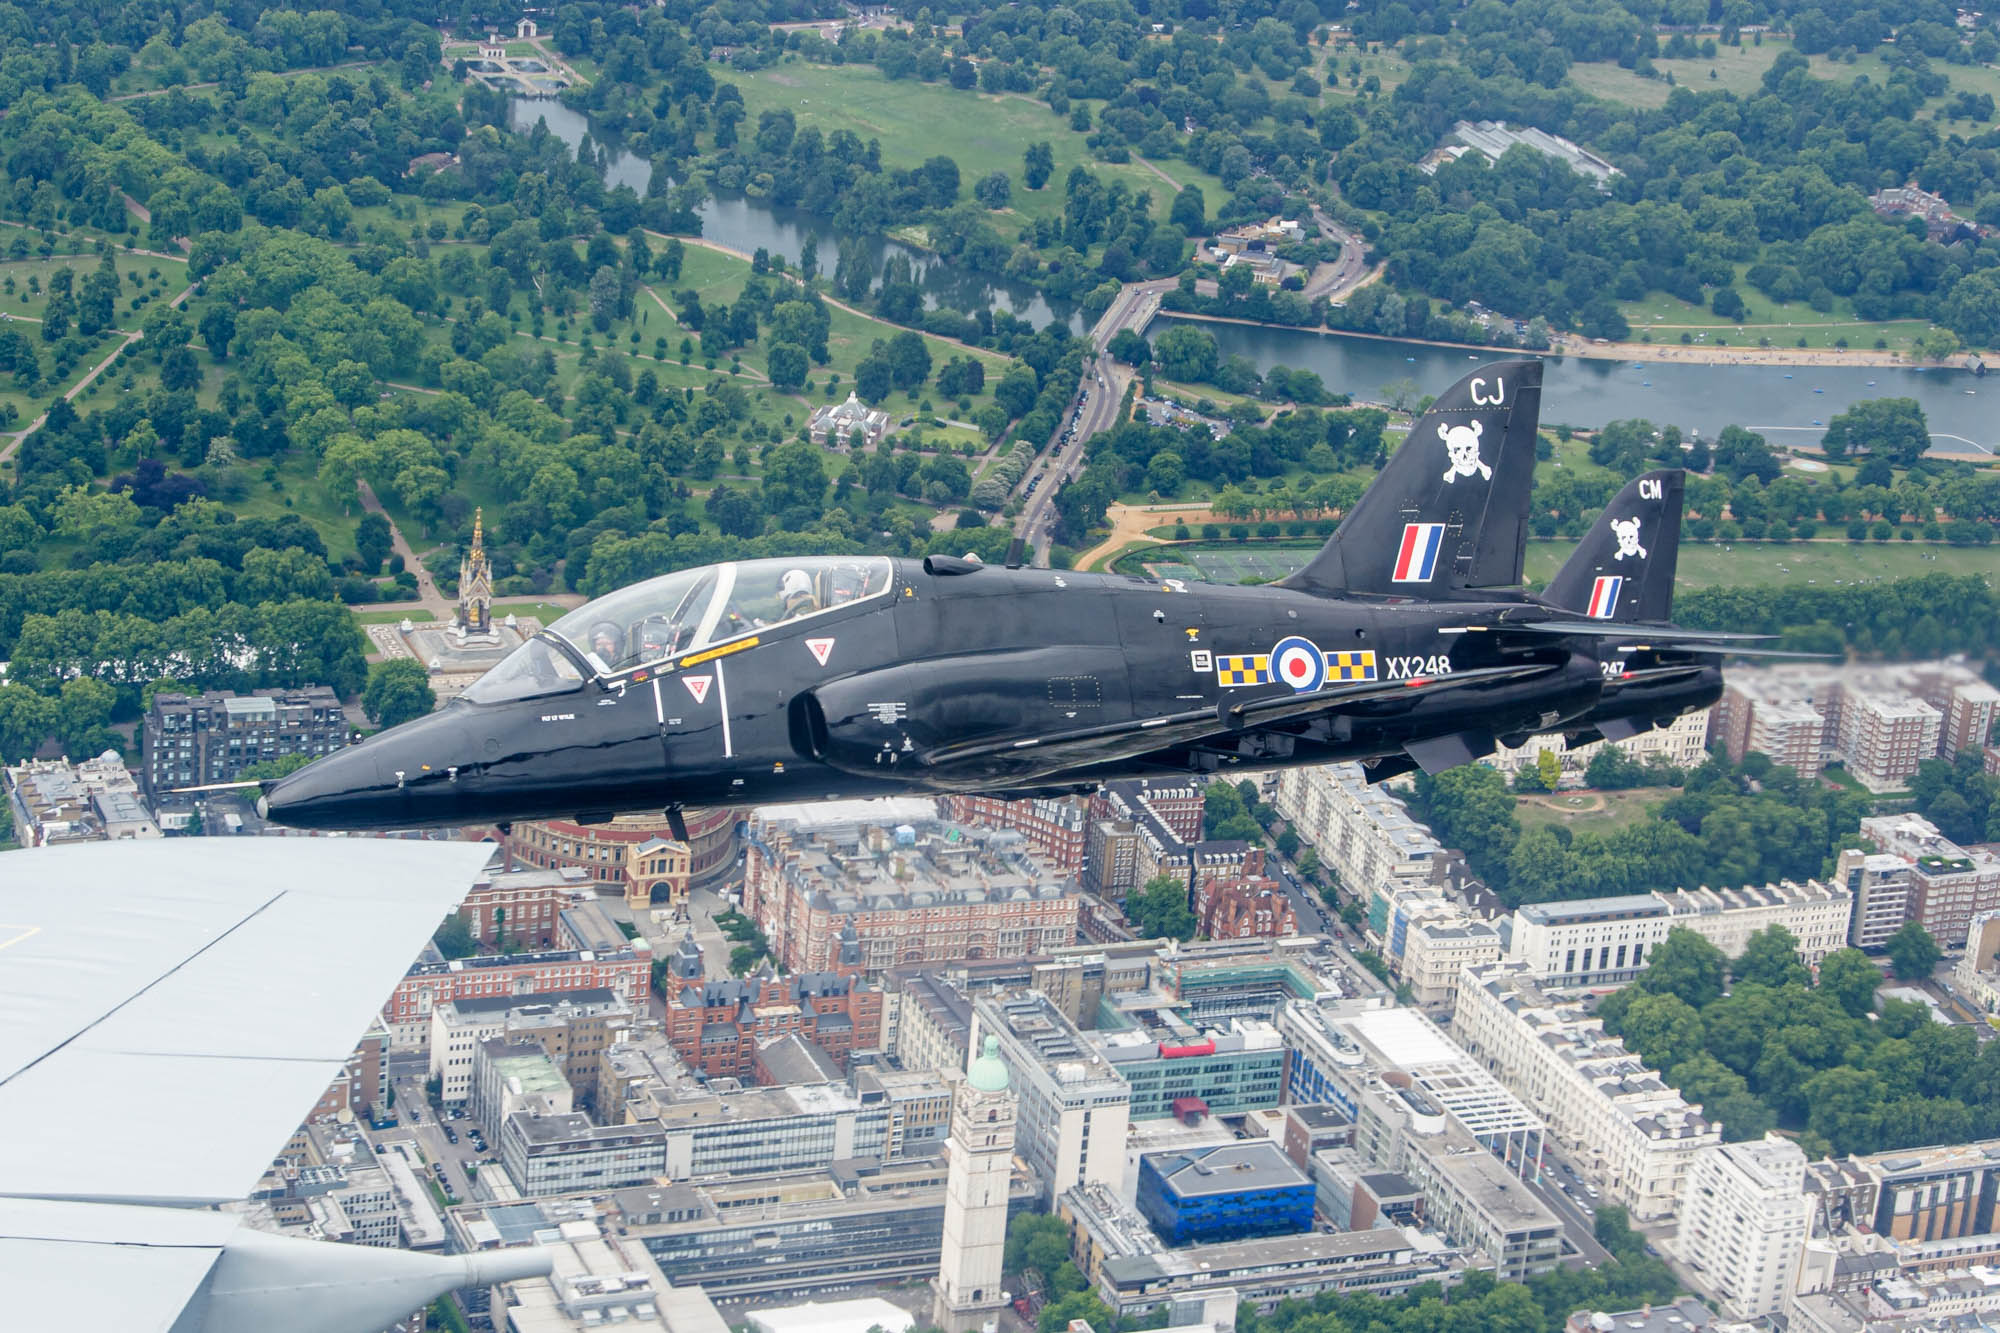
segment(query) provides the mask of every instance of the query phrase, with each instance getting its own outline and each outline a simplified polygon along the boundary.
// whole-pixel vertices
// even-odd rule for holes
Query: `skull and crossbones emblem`
[[[1441,477],[1445,483],[1453,483],[1460,476],[1470,477],[1476,473],[1484,480],[1491,480],[1493,470],[1480,459],[1479,445],[1484,423],[1475,419],[1469,425],[1449,426],[1438,424],[1438,433],[1446,446],[1450,465]]]
[[[1640,520],[1634,517],[1621,520],[1611,520],[1609,525],[1618,542],[1618,549],[1613,558],[1621,561],[1630,556],[1643,559],[1649,554],[1640,543]]]

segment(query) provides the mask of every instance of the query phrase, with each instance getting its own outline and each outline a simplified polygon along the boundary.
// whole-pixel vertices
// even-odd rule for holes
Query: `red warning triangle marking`
[[[803,641],[819,665],[825,666],[835,645],[835,639],[831,637],[809,638]]]
[[[696,703],[703,703],[712,681],[712,675],[697,675],[683,676],[682,679]]]

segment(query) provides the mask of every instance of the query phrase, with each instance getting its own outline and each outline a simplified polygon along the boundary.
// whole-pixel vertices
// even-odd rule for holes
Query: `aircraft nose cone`
[[[256,804],[261,816],[282,824],[305,828],[356,829],[396,826],[394,820],[402,815],[400,796],[394,778],[383,773],[374,742],[329,754],[276,781]]]

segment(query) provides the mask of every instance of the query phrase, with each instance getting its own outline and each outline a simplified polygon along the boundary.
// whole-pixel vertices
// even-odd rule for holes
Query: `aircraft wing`
[[[469,1262],[263,1236],[199,1206],[243,1197],[336,1074],[429,933],[464,894],[492,851],[482,845],[381,840],[244,838],[98,843],[0,854],[0,1286],[22,1328],[86,1326],[182,1333],[270,1327],[367,1333],[467,1280]]]

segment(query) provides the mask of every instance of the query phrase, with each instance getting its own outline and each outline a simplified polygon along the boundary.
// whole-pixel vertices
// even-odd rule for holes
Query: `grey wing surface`
[[[263,1236],[201,1206],[242,1198],[345,1062],[371,1019],[444,914],[462,898],[492,850],[478,845],[367,839],[215,839],[93,843],[0,854],[0,1282],[22,1327],[95,1327],[187,1333],[283,1326],[291,1333],[367,1333],[465,1281],[475,1262]],[[548,1271],[542,1255],[480,1256],[486,1265]]]

